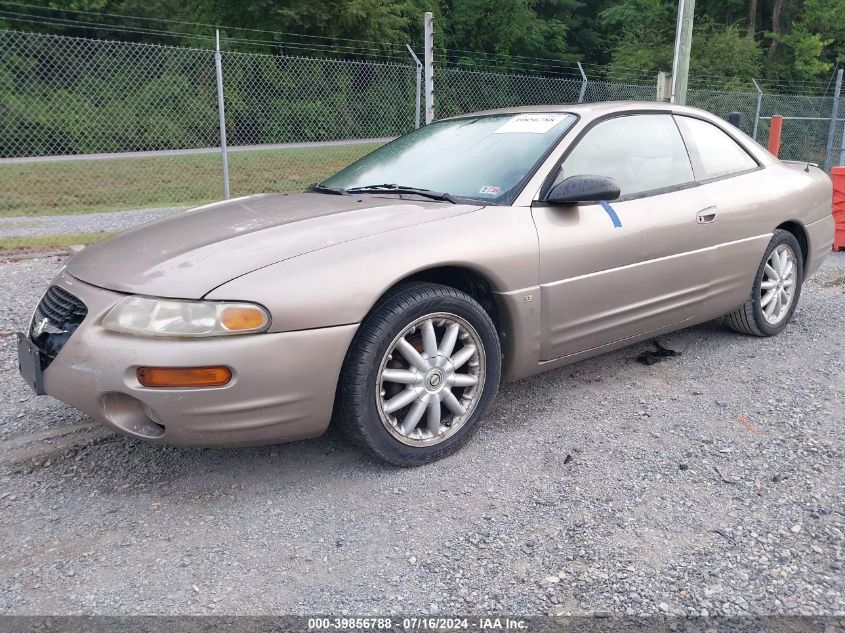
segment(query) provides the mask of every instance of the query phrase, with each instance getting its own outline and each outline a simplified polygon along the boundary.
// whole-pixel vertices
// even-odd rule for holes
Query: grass
[[[0,164],[0,217],[72,214],[133,209],[190,206],[221,199],[223,195],[222,182],[222,162],[219,154],[196,154],[177,156],[68,161],[37,163]],[[232,196],[271,191],[297,191],[328,176],[379,146],[377,143],[307,148],[229,152],[230,187]]]
[[[47,250],[76,245],[86,245],[104,239],[114,234],[113,232],[83,232],[81,233],[70,233],[46,235],[18,236],[0,238],[0,252],[39,250]]]

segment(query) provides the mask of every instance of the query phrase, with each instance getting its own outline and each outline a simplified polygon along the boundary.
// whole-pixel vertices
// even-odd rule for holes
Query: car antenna
[[[824,106],[824,101],[829,91],[834,78],[839,68],[840,63],[836,63],[834,67],[831,75],[825,90],[820,100],[819,108],[817,114],[817,118],[821,119],[822,110]],[[809,173],[812,162],[808,161],[804,171]],[[833,118],[833,111],[831,111],[831,115]],[[825,160],[828,158],[825,156]],[[835,128],[835,122],[834,125]]]

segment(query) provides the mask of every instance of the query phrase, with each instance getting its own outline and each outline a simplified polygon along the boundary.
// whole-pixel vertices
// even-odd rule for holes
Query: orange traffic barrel
[[[835,232],[834,236],[833,251],[845,250],[845,166],[833,167],[831,171],[831,177],[833,184],[833,214],[835,222]]]

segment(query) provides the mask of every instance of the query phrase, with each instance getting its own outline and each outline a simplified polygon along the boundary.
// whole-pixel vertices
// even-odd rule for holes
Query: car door
[[[565,153],[555,182],[574,175],[597,175],[614,177],[622,191],[618,201],[559,206],[537,203],[531,208],[539,238],[539,270],[542,306],[541,360],[551,360],[595,348],[694,319],[709,288],[712,247],[716,242],[709,213],[713,203],[696,184],[690,160],[677,125],[669,112],[617,116],[597,122],[577,139],[573,148]]]
[[[711,287],[708,300],[702,310],[708,315],[717,316],[731,311],[746,300],[761,258],[770,239],[770,228],[760,221],[770,206],[771,177],[748,151],[724,129],[709,121],[688,115],[674,115],[688,149],[696,178],[702,190],[714,201],[715,222],[713,228],[716,246],[711,265]]]

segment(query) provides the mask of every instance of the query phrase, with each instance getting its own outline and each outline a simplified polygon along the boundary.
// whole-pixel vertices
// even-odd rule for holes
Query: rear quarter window
[[[675,118],[686,142],[697,181],[704,181],[750,171],[758,167],[756,160],[749,155],[747,151],[725,132],[715,125],[706,121],[685,116],[676,116]]]

